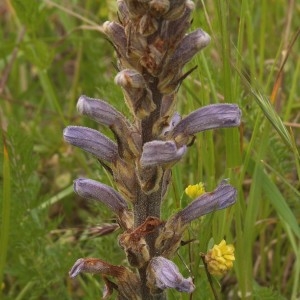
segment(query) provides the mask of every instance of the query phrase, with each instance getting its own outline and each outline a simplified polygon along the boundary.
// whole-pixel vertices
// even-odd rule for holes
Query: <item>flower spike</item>
[[[206,192],[201,184],[190,186],[186,189],[187,195],[195,200],[166,220],[161,219],[162,205],[172,178],[172,166],[184,156],[194,140],[196,133],[211,129],[240,126],[241,112],[236,104],[214,104],[196,110],[183,118],[176,112],[178,89],[183,81],[196,67],[186,72],[182,69],[200,51],[210,43],[210,36],[200,28],[187,33],[192,21],[192,11],[196,8],[192,0],[116,0],[118,9],[118,21],[104,22],[102,29],[116,52],[118,70],[114,81],[122,90],[129,114],[128,118],[112,106],[104,101],[82,96],[78,100],[77,108],[80,113],[109,128],[114,136],[114,141],[95,130],[77,126],[69,126],[64,131],[64,137],[66,141],[96,156],[104,168],[109,171],[117,191],[106,185],[90,179],[80,178],[74,181],[74,191],[84,198],[97,200],[109,207],[117,216],[117,221],[122,232],[117,239],[120,247],[126,252],[127,262],[134,272],[124,267],[111,265],[96,258],[78,259],[70,271],[72,279],[82,272],[101,274],[106,284],[105,297],[109,297],[115,290],[118,294],[116,298],[124,300],[166,300],[166,289],[171,288],[181,292],[193,293],[195,287],[191,278],[184,278],[175,264],[170,259],[182,244],[183,234],[189,223],[197,218],[214,211],[228,207],[235,203],[237,191],[233,187],[224,181],[212,192]],[[213,272],[221,272],[230,267],[233,259],[231,248],[225,246],[221,243],[205,256],[207,265]]]

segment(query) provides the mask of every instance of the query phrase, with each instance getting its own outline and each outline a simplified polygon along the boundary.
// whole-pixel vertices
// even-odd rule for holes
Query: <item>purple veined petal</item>
[[[185,208],[178,212],[172,219],[180,219],[183,224],[189,223],[193,220],[211,212],[222,209],[226,208],[232,205],[236,202],[237,193],[236,189],[232,186],[226,183],[225,179],[213,192],[206,193],[198,197]]]
[[[163,290],[167,288],[174,288],[179,291],[182,292],[192,293],[194,291],[195,287],[190,277],[185,279],[179,271],[178,267],[171,261],[161,256],[153,257],[150,262],[148,268],[147,272],[148,280],[157,288]]]
[[[82,95],[79,99],[77,103],[77,108],[78,112],[89,117],[97,122],[97,123],[109,126],[113,125],[116,122],[120,122],[120,120],[125,121],[125,117],[119,112],[114,108],[106,102],[101,100],[95,99]]]
[[[173,131],[172,136],[177,136],[181,134],[188,136],[203,131],[210,129],[230,127],[240,126],[241,116],[241,111],[237,105],[233,104],[212,104],[214,105],[209,105],[202,108],[198,109],[190,114],[179,122]]]
[[[98,159],[103,160],[108,162],[112,162],[116,159],[118,154],[117,149],[117,145],[108,138],[96,130],[85,127],[77,126],[69,126],[64,129],[63,133],[65,141],[90,153],[96,156]]]
[[[122,196],[112,188],[106,185],[94,180],[82,178],[80,178],[74,181],[74,191],[80,196],[87,199],[97,200],[103,203],[107,206],[114,212],[119,215],[122,212],[128,208],[126,202]]]
[[[170,163],[179,160],[185,153],[187,148],[185,144],[181,147],[179,149],[174,141],[160,141],[156,140],[154,141],[148,142],[144,144],[141,158],[140,162],[143,167],[150,166],[158,166]]]

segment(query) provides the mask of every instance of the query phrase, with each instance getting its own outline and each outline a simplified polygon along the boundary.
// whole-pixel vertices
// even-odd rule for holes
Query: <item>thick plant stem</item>
[[[159,184],[158,190],[148,195],[143,192],[140,187],[137,193],[136,202],[133,209],[134,213],[134,226],[135,228],[144,223],[148,216],[160,218],[161,213],[162,191],[162,180]],[[142,136],[143,144],[154,139],[153,132],[153,127],[155,123],[159,118],[160,108],[161,107],[162,95],[157,88],[158,80],[151,77],[149,81],[149,87],[152,93],[154,102],[157,108],[151,113],[149,117],[142,121],[141,126]],[[139,273],[141,281],[142,287],[141,285],[142,297],[143,300],[163,300],[167,299],[165,292],[155,295],[151,295],[149,288],[147,285],[147,275],[146,273],[147,265],[139,269]],[[157,255],[155,249],[155,241],[158,235],[157,231],[150,234],[146,237],[146,241],[149,248],[150,257],[153,257]]]
[[[142,292],[142,300],[165,300],[167,299],[166,294],[166,292],[163,292],[159,294],[153,295],[151,295],[150,291],[147,285],[146,284],[147,280],[146,275],[146,267],[142,267],[144,268],[139,269],[139,273],[142,284],[141,290]]]
[[[135,204],[134,205],[134,222],[135,220],[134,226],[135,228],[142,224],[146,219],[149,216],[160,218],[161,196],[161,187],[155,192],[154,192],[149,195],[145,194],[141,190],[137,191],[137,200]]]

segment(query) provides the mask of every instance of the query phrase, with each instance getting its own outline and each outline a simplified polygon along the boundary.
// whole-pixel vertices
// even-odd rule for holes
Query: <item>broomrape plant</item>
[[[186,33],[190,26],[194,2],[187,0],[117,0],[119,22],[105,22],[103,26],[105,33],[116,51],[118,62],[118,72],[114,82],[122,88],[125,101],[132,115],[132,122],[113,107],[104,101],[81,96],[76,107],[80,113],[109,128],[114,133],[114,141],[97,131],[86,127],[70,126],[64,130],[64,140],[94,155],[111,175],[115,183],[117,190],[94,180],[83,178],[74,181],[74,191],[83,198],[96,200],[103,203],[113,211],[123,232],[118,238],[119,244],[126,254],[130,268],[113,265],[97,258],[79,258],[68,273],[72,278],[83,272],[102,274],[106,287],[103,297],[108,297],[115,289],[119,299],[166,299],[165,289],[173,288],[181,292],[192,293],[195,287],[191,278],[184,279],[177,267],[171,260],[179,247],[184,231],[191,221],[213,211],[226,208],[236,202],[236,189],[224,181],[212,192],[191,193],[197,197],[187,206],[165,220],[161,220],[161,206],[171,180],[171,169],[186,153],[188,147],[192,145],[196,133],[210,129],[240,126],[241,110],[235,104],[218,104],[206,106],[195,110],[185,117],[174,111],[178,87],[190,72],[184,73],[183,68],[195,54],[208,45],[210,41],[209,35],[200,29]],[[213,263],[210,268],[214,274],[222,274],[232,266],[234,247],[223,242],[206,255],[206,264]],[[222,249],[225,250],[223,258]]]

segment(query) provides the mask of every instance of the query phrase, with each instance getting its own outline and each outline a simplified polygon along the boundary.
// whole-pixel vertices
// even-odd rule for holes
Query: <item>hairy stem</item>
[[[146,194],[139,188],[137,192],[136,202],[134,205],[134,227],[138,227],[140,225],[150,216],[160,218],[161,212],[162,190],[162,180],[160,181],[158,190],[148,195]],[[160,110],[162,98],[162,94],[157,90],[158,79],[152,77],[148,78],[149,86],[152,93],[153,100],[157,108],[151,113],[149,117],[142,121],[141,128],[143,144],[154,139],[153,132],[153,127],[155,123],[159,118],[160,114]],[[142,300],[165,300],[166,296],[165,291],[157,295],[151,295],[149,288],[147,285],[147,275],[146,273],[147,265],[139,269],[139,273],[142,284],[141,291],[142,289]],[[146,241],[149,248],[149,252],[151,257],[157,256],[155,249],[155,241],[158,235],[157,231],[153,232],[146,237]]]

